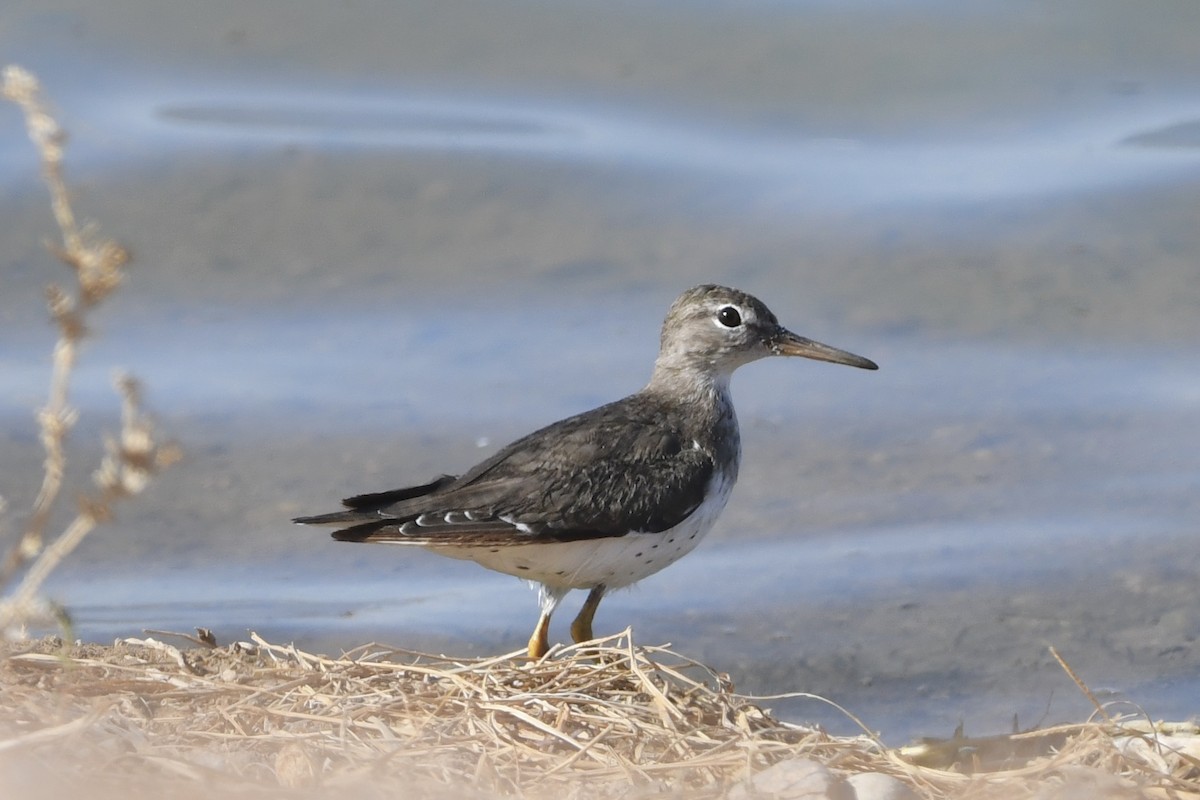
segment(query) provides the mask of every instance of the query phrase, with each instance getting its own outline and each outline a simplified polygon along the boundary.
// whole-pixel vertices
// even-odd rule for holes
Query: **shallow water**
[[[502,21],[485,5],[408,4],[331,16],[320,4],[164,11],[147,30],[142,3],[126,0],[97,15],[86,5],[16,4],[0,42],[42,76],[73,137],[68,164],[84,210],[135,250],[131,282],[97,317],[74,393],[83,414],[73,477],[81,481],[115,412],[107,377],[116,365],[140,375],[164,428],[183,443],[188,458],[56,573],[49,593],[69,607],[79,636],[96,639],[205,625],[226,642],[247,631],[336,651],[372,638],[403,647],[480,654],[520,648],[536,615],[534,596],[513,579],[420,552],[342,546],[286,520],[334,507],[339,497],[457,471],[532,428],[638,389],[649,373],[663,311],[682,287],[713,279],[755,291],[796,331],[876,359],[878,374],[794,361],[747,366],[733,382],[747,451],[741,481],[712,539],[676,566],[604,601],[597,630],[634,626],[638,641],[667,642],[733,675],[741,691],[823,693],[893,739],[950,733],[961,720],[973,734],[1085,716],[1091,709],[1046,652],[1053,644],[1104,697],[1130,697],[1157,718],[1195,715],[1200,633],[1200,356],[1197,205],[1200,19],[1186,6],[1151,21],[1120,4],[1090,4],[1024,17],[999,4],[795,4],[513,5]],[[28,415],[43,393],[51,337],[38,309],[49,215],[15,116],[6,110],[0,158],[5,255],[0,330],[2,485],[18,513],[33,494],[40,457]],[[780,712],[852,732],[840,714],[810,701],[778,700]]]

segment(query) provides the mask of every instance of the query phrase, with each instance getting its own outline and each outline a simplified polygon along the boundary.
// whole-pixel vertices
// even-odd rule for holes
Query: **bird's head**
[[[797,335],[780,325],[776,316],[758,299],[742,291],[718,285],[701,285],[684,292],[671,306],[663,326],[656,372],[685,371],[704,373],[716,378],[727,377],[739,366],[768,356],[797,356],[872,370],[879,368],[871,360]]]

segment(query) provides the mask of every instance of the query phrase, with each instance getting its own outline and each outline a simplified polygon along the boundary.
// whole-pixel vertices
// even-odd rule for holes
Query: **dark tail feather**
[[[454,481],[457,477],[449,475],[443,475],[426,484],[377,493],[364,494],[348,498],[342,501],[347,510],[312,516],[294,518],[293,522],[300,524],[321,525],[363,522],[373,518],[375,512],[382,511],[399,502],[427,495],[440,490]]]
[[[395,527],[395,520],[375,520],[367,522],[333,532],[332,536],[336,541],[355,542],[365,542],[370,541],[372,536],[382,528]]]
[[[313,525],[320,525],[337,524],[363,521],[363,513],[355,511],[342,511],[320,515],[293,518],[293,522],[298,524]]]
[[[440,490],[454,481],[457,476],[443,475],[426,484],[377,493],[364,494],[348,498],[342,501],[343,505],[356,512],[377,511],[402,501],[427,495]]]

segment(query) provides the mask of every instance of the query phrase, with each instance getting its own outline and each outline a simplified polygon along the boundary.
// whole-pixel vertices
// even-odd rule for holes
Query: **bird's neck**
[[[711,408],[715,411],[722,411],[726,408],[732,409],[730,386],[731,373],[687,364],[680,364],[659,360],[653,374],[645,389],[646,392],[665,398],[672,398],[678,403],[692,407]]]

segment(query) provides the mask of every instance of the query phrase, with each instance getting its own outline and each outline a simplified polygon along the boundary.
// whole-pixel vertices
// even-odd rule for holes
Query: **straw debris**
[[[664,647],[636,647],[628,630],[618,636],[553,651],[548,658],[530,663],[520,652],[486,659],[458,659],[365,645],[334,659],[261,640],[183,650],[156,638],[122,640],[110,647],[43,641],[10,646],[0,664],[0,775],[13,768],[83,785],[177,791],[200,786],[206,792],[325,796],[350,790],[365,796],[568,798],[625,798],[667,794],[685,797],[908,797],[926,798],[1059,797],[1050,787],[1089,787],[1090,796],[1200,798],[1200,734],[1195,725],[1114,719],[985,739],[955,739],[898,749],[886,747],[870,733],[848,738],[780,721],[758,699],[736,693],[727,677]],[[882,783],[909,794],[871,795],[863,787]]]

